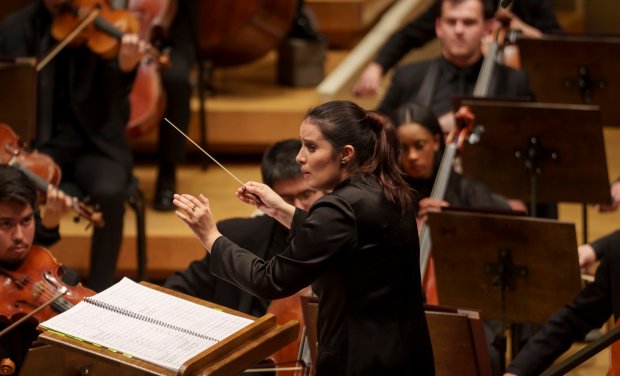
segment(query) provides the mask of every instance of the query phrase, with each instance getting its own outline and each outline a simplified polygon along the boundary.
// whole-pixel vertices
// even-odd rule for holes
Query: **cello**
[[[253,61],[263,56],[277,45],[291,28],[296,10],[298,6],[297,1],[289,0],[230,0],[226,1],[216,0],[199,0],[196,13],[197,21],[196,33],[199,53],[201,57],[210,62],[215,66],[229,66],[241,64]]]
[[[466,139],[473,130],[473,116],[467,107],[461,107],[454,116],[456,120],[456,127],[452,129],[446,140],[446,148],[442,157],[438,173],[432,189],[430,198],[439,200],[443,200],[457,151],[462,148]],[[498,29],[495,37],[484,57],[483,62],[474,88],[473,97],[488,97],[491,82],[496,62],[501,61],[505,44],[509,39],[508,20],[504,19],[500,20],[502,27]],[[431,255],[431,248],[430,231],[427,224],[423,223],[420,230],[420,269],[422,280],[422,285],[426,295],[427,304],[437,305],[439,302],[436,284],[434,263]],[[499,0],[498,9],[508,9],[513,5],[511,0]]]
[[[277,376],[302,376],[309,375],[310,369],[303,361],[303,354],[299,353],[306,336],[300,334],[297,339],[269,357],[273,362],[275,366],[274,370]],[[312,288],[309,286],[291,296],[281,299],[273,300],[266,311],[272,313],[276,316],[276,322],[279,324],[284,324],[292,320],[298,321],[303,329],[305,324],[301,304],[301,296],[308,296],[312,295]]]
[[[156,128],[162,120],[166,107],[166,94],[162,85],[160,73],[161,69],[166,67],[157,61],[147,56],[141,60],[129,98],[130,104],[130,118],[126,128],[126,134],[131,140],[140,137]],[[169,27],[176,9],[170,0],[127,0],[126,9],[136,16],[139,24],[138,34],[141,39],[153,41],[161,38]],[[168,50],[164,49],[165,56]]]

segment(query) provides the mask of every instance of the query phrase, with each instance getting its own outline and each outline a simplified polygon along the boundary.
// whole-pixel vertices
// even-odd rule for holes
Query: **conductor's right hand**
[[[261,183],[250,181],[237,190],[236,195],[242,201],[255,207],[261,211],[277,220],[285,226],[290,228],[295,209],[294,205],[289,204],[276,193],[268,186]]]

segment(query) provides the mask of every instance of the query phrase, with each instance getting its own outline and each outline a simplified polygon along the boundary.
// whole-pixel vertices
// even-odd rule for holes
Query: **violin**
[[[94,295],[94,291],[84,287],[80,283],[75,286],[69,286],[62,281],[62,267],[47,249],[33,245],[24,261],[16,269],[11,269],[5,266],[0,266],[0,297],[2,297],[0,305],[0,322],[10,323],[31,312],[62,291],[64,286],[67,290],[65,294],[50,305],[31,316],[38,324],[49,319],[57,314],[65,311],[85,298]]]
[[[67,41],[74,46],[85,44],[92,51],[102,57],[108,59],[114,58],[119,53],[120,41],[125,33],[137,33],[139,26],[138,20],[127,10],[111,9],[108,0],[65,0],[56,6],[52,23],[51,32],[53,38],[60,41]],[[165,66],[169,63],[167,56],[161,54],[159,50],[147,42],[145,51],[148,56]]]
[[[10,165],[22,171],[42,193],[47,191],[49,185],[58,186],[61,179],[61,171],[58,165],[47,155],[36,151],[32,152],[25,151],[19,138],[12,128],[6,124],[0,122],[0,163]],[[95,212],[82,202],[76,198],[72,196],[72,208],[76,214],[85,219],[91,224],[101,228],[105,224],[101,213]]]
[[[0,322],[11,325],[0,332],[0,337],[22,322],[28,320],[37,324],[49,319],[57,314],[65,311],[81,301],[86,297],[94,295],[95,292],[82,286],[79,282],[76,286],[69,286],[62,281],[62,267],[47,249],[33,245],[24,261],[16,268],[0,265]],[[5,375],[13,374],[15,370],[15,364],[11,359],[5,358],[0,361],[0,374]]]

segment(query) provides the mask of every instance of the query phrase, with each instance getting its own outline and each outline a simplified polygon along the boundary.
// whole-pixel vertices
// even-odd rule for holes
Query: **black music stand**
[[[463,152],[463,172],[487,184],[491,190],[511,197],[530,201],[533,217],[538,202],[559,202],[598,203],[611,201],[604,141],[598,106],[501,101],[480,99],[463,99],[461,103],[470,108],[475,117],[475,128],[482,128],[477,143],[466,145]]]
[[[581,286],[577,252],[577,244],[574,224],[538,218],[447,211],[431,212],[428,219],[432,240],[439,304],[460,307],[471,307],[481,311],[485,320],[500,320],[504,329],[507,323],[542,323],[560,307],[571,301]],[[498,335],[498,346],[500,350],[500,367],[505,368],[505,338],[502,330]]]
[[[528,73],[530,83],[537,100],[543,102],[581,104],[593,104],[600,105],[602,110],[602,121],[605,126],[620,126],[620,107],[617,103],[617,99],[620,95],[620,72],[617,67],[617,63],[620,59],[620,36],[616,37],[577,35],[546,35],[539,39],[521,38],[517,41],[520,53],[522,69]]]
[[[0,59],[0,85],[3,89],[5,94],[0,96],[0,122],[5,123],[10,126],[24,142],[31,141],[34,137],[36,130],[37,96],[37,83],[36,58],[18,58],[16,59]]]

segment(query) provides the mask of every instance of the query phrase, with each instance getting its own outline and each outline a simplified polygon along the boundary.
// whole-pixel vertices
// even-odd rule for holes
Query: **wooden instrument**
[[[9,125],[0,122],[0,163],[4,164],[8,164],[22,171],[33,183],[41,192],[47,192],[48,186],[51,185],[58,186],[61,180],[61,171],[58,165],[47,155],[36,151],[32,152],[28,152],[23,149],[21,141],[17,135]],[[105,223],[100,212],[95,212],[85,204],[76,198],[72,198],[73,203],[72,208],[75,213],[97,227],[102,227]]]
[[[298,5],[296,0],[229,0],[225,1],[215,0],[199,0],[196,19],[201,21],[196,26],[198,45],[201,57],[209,61],[215,66],[228,66],[241,64],[253,61],[263,56],[277,45],[290,29]]]

